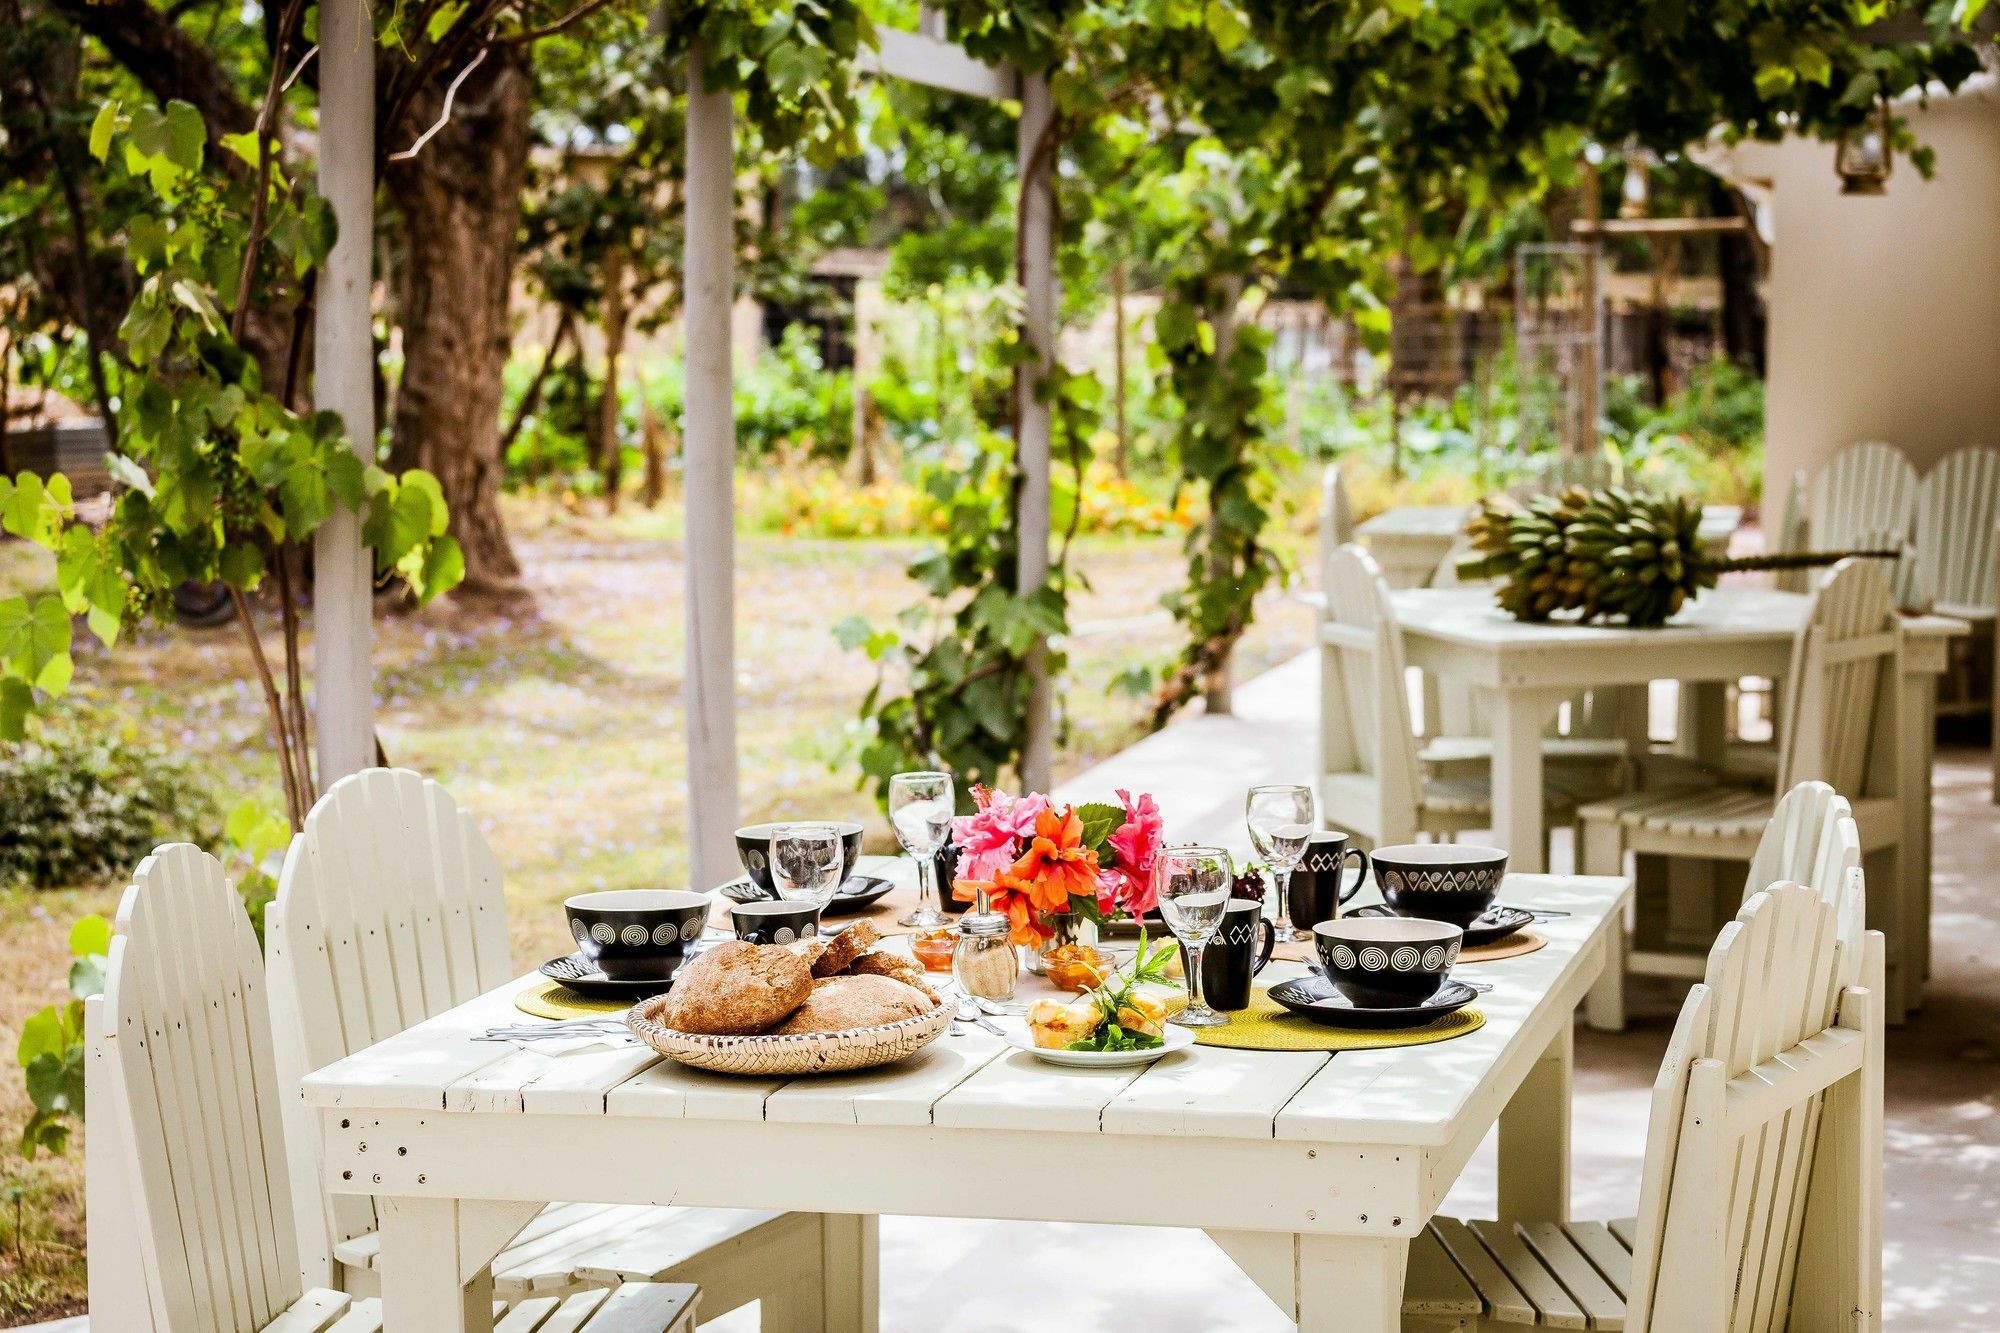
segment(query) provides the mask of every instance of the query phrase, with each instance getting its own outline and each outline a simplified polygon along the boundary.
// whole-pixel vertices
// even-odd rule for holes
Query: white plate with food
[[[1156,1039],[1160,1045],[1118,1049],[1079,1049],[1039,1046],[1031,1030],[1010,1026],[1005,1035],[1009,1043],[1053,1065],[1080,1068],[1124,1068],[1151,1063],[1170,1053],[1185,1049],[1195,1042],[1195,1033],[1191,1029],[1168,1025]]]

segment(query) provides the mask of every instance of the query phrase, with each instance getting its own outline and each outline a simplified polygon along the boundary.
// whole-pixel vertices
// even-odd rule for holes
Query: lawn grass
[[[508,504],[531,598],[511,606],[443,604],[377,619],[379,731],[391,761],[436,777],[478,816],[506,872],[513,959],[524,969],[567,946],[554,904],[581,889],[681,883],[685,877],[685,738],[681,715],[683,554],[678,509],[628,506],[614,519],[540,499]],[[807,814],[867,819],[872,850],[892,850],[891,838],[848,758],[856,707],[874,677],[871,663],[834,645],[830,626],[850,613],[884,622],[918,595],[903,571],[916,541],[834,541],[744,534],[739,536],[736,617],[741,793],[745,821]],[[80,645],[76,688],[90,702],[199,760],[221,808],[256,790],[277,796],[264,716],[238,628],[210,630],[143,629],[110,653]],[[1186,573],[1179,538],[1080,540],[1073,559],[1088,585],[1073,599],[1072,623],[1116,625],[1071,642],[1069,675],[1059,688],[1066,725],[1057,773],[1070,775],[1119,750],[1140,735],[1145,702],[1113,693],[1112,679],[1133,665],[1162,662],[1178,643],[1171,623],[1142,619]],[[0,1326],[77,1310],[83,1302],[81,1134],[65,1158],[10,1165],[5,1179],[21,1184],[25,1236],[16,1237],[13,1205],[0,1206]],[[79,913],[115,909],[116,885],[0,893],[0,1022],[15,1034],[26,1015],[64,995],[67,924]],[[1240,650],[1242,679],[1306,646],[1307,611],[1275,595]],[[46,586],[51,573],[30,547],[0,543],[0,595]],[[0,1073],[0,1135],[11,1145],[28,1111],[18,1075]]]

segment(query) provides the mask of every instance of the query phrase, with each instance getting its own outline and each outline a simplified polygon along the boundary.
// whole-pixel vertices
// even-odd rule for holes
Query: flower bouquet
[[[1154,875],[1163,842],[1163,820],[1150,795],[1116,791],[1117,801],[1058,805],[1039,792],[1016,797],[981,786],[974,786],[975,813],[954,819],[953,841],[960,853],[952,892],[964,903],[983,896],[992,909],[1009,917],[1013,943],[1038,950],[1072,938],[1077,920],[1101,923],[1126,915],[1139,918],[1154,907],[1157,893]]]

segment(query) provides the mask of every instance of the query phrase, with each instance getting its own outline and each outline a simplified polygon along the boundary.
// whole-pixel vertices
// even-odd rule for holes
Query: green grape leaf
[[[26,716],[34,709],[32,691],[26,683],[14,676],[0,676],[0,739],[18,743],[24,737]]]

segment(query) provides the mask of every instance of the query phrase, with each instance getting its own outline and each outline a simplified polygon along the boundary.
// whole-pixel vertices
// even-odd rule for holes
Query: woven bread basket
[[[944,1033],[953,1019],[953,1007],[941,1001],[928,1013],[882,1025],[828,1033],[740,1036],[721,1036],[689,1033],[665,1025],[656,1017],[671,997],[664,994],[635,1006],[627,1017],[628,1026],[650,1046],[668,1059],[712,1071],[752,1076],[795,1075],[853,1070],[891,1063],[911,1055]]]

